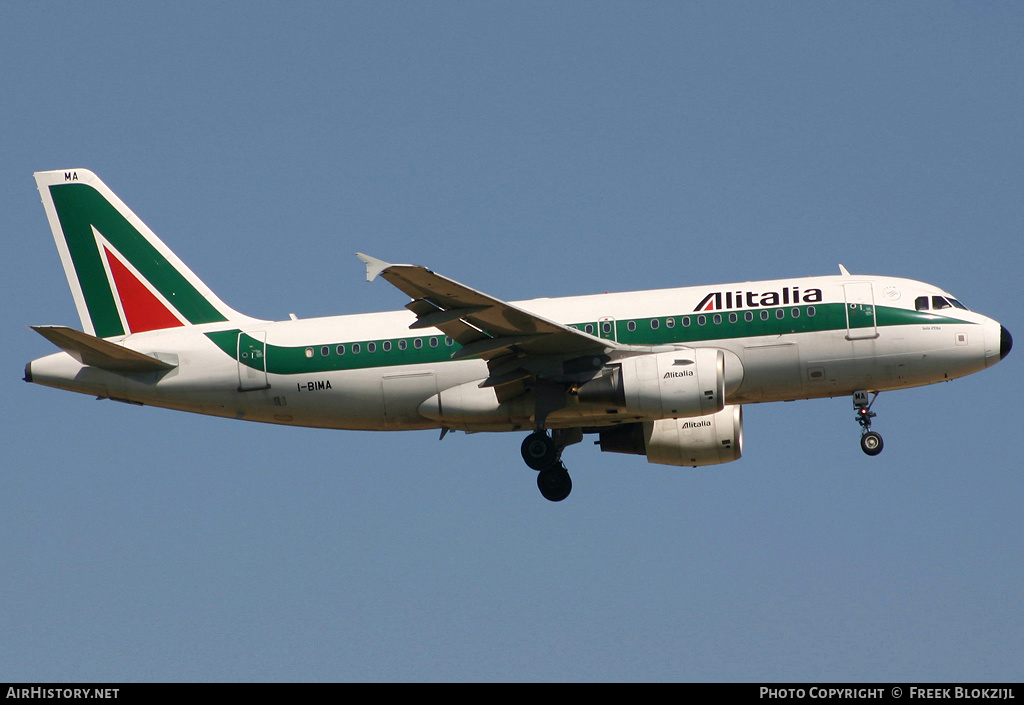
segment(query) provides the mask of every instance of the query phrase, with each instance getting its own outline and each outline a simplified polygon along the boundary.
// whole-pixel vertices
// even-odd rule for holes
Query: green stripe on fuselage
[[[266,369],[268,373],[283,375],[429,363],[450,361],[451,354],[461,346],[441,335],[339,343],[324,343],[299,347],[265,345]],[[237,358],[239,329],[234,329],[206,334],[221,350],[233,358]],[[243,333],[242,348],[260,344],[254,339]],[[406,340],[406,349],[400,349],[400,340]],[[242,360],[243,364],[255,367],[249,360]],[[344,354],[338,354],[339,347],[345,350]],[[385,344],[390,345],[390,350],[385,350]],[[418,340],[421,347],[415,347]]]
[[[686,344],[751,337],[847,330],[845,303],[825,304],[698,313],[669,317],[621,319],[616,322],[618,342],[631,345]],[[266,372],[285,375],[444,362],[461,346],[440,335],[357,341],[320,343],[297,347],[266,345]],[[876,307],[877,327],[964,322],[932,313],[885,307]],[[205,334],[228,356],[237,358],[239,329]],[[851,311],[851,326],[868,328],[871,324],[870,306],[859,306]],[[597,331],[598,322],[574,324],[577,329]],[[260,344],[243,333],[243,348]],[[769,314],[768,320],[761,320],[761,310]],[[745,320],[747,311],[753,315],[753,321]],[[714,323],[716,314],[721,316],[721,323]],[[730,322],[730,314],[736,314],[736,322]],[[629,322],[635,323],[635,330],[629,331]],[[405,349],[400,348],[400,341],[405,341]],[[673,322],[672,328],[666,324],[670,318]],[[778,318],[778,311],[783,311],[783,318]],[[338,354],[339,347],[344,349],[344,354]],[[703,317],[705,322],[701,325],[698,317]],[[422,347],[415,347],[417,339]],[[352,351],[358,345],[359,353]]]

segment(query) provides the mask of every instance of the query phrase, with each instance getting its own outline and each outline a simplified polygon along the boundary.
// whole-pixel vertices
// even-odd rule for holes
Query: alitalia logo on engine
[[[703,419],[699,421],[688,421],[681,424],[679,428],[683,429],[709,427],[712,425],[711,420]]]
[[[708,293],[693,310],[696,312],[772,306],[806,303],[816,303],[821,302],[822,298],[821,290],[816,288],[808,289],[802,291],[797,287],[784,287],[779,291],[756,292],[748,291],[720,291]]]

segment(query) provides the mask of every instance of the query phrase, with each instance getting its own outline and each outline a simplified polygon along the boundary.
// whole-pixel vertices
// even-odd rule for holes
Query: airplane
[[[646,456],[648,463],[698,467],[739,460],[743,444],[742,404],[851,396],[865,454],[878,455],[883,437],[871,428],[878,393],[952,380],[989,367],[1010,353],[1013,337],[999,322],[967,309],[957,298],[930,284],[901,278],[853,275],[841,265],[837,275],[505,302],[417,265],[389,263],[359,252],[369,282],[382,277],[410,298],[403,311],[272,321],[248,317],[227,306],[93,173],[82,168],[38,172],[34,176],[84,330],[57,325],[30,326],[61,350],[26,365],[25,381],[119,401],[236,419],[305,427],[391,431],[425,429],[472,432],[527,432],[520,451],[544,498],[557,503],[571,494],[572,480],[562,460],[563,450],[593,434],[602,451]]]

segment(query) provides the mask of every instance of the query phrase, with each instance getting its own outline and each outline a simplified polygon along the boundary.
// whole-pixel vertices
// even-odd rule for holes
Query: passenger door
[[[844,284],[845,304],[848,340],[871,339],[878,337],[875,307],[873,299],[873,290],[871,282],[850,282]]]

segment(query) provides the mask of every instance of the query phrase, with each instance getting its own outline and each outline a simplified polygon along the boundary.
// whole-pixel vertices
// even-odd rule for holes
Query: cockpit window
[[[932,310],[939,310],[953,307],[964,310],[970,310],[960,302],[952,297],[934,296],[920,296],[915,299],[915,309],[918,311],[925,311],[929,310],[929,298]]]

